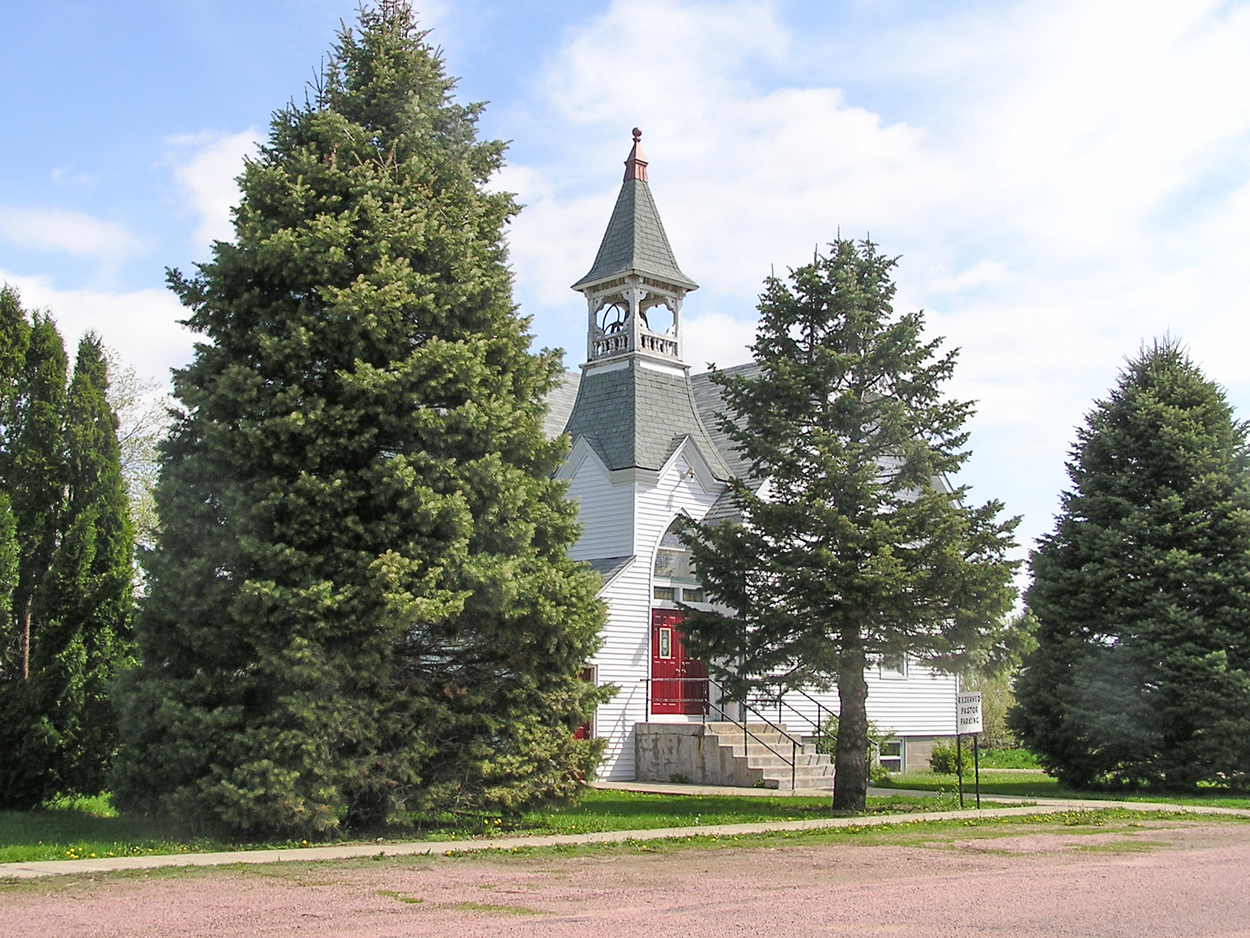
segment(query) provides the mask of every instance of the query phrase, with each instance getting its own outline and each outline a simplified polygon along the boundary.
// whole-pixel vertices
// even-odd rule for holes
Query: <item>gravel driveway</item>
[[[595,938],[725,935],[963,936],[1250,936],[1250,826],[1245,823],[1162,822],[1098,833],[1021,833],[1016,826],[993,837],[944,833],[912,845],[803,844],[751,848],[669,849],[644,854],[609,847],[572,856],[415,858],[63,878],[0,886],[0,934],[9,938],[140,938],[144,936],[342,936],[346,938],[406,938],[410,936],[525,936]]]

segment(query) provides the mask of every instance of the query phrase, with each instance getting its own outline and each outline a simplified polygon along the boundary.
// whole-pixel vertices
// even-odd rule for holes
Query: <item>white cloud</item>
[[[258,129],[253,127],[237,133],[207,131],[168,138],[164,143],[171,148],[170,159],[174,166],[174,177],[182,189],[192,211],[199,215],[200,222],[194,233],[194,241],[202,246],[217,240],[228,241],[233,239],[232,209],[241,198],[236,179],[243,171],[245,157],[254,155],[262,137]]]
[[[55,288],[48,277],[28,277],[0,270],[0,280],[18,288],[25,309],[45,309],[56,322],[72,359],[78,339],[89,330],[100,335],[105,345],[117,351],[124,363],[134,366],[138,375],[168,382],[170,366],[184,365],[191,360],[193,339],[189,330],[178,323],[188,313],[169,290],[151,289],[113,293],[90,289],[64,290]]]
[[[85,187],[95,183],[95,178],[81,171],[68,167],[55,167],[49,171],[49,177],[54,184],[60,187]]]
[[[28,209],[0,207],[0,237],[22,247],[62,252],[78,257],[114,262],[136,256],[145,250],[145,244],[123,225],[96,218],[83,212],[54,209]]]
[[[755,340],[756,323],[753,318],[741,319],[719,312],[707,312],[688,317],[683,312],[682,331],[684,360],[692,365],[694,372],[702,371],[709,364],[725,367],[741,363],[750,359],[749,345]]]
[[[1049,526],[1073,429],[1142,341],[1171,330],[1245,409],[1250,403],[1250,112],[1243,100],[1250,78],[1250,2],[1109,0],[959,5],[883,31],[846,22],[850,36],[809,35],[776,4],[617,0],[552,55],[525,116],[564,146],[549,162],[509,168],[504,181],[529,205],[509,234],[520,296],[541,329],[564,329],[563,345],[580,349],[585,308],[566,286],[588,269],[608,218],[633,124],[642,125],[655,196],[681,267],[703,287],[685,306],[687,360],[742,361],[763,276],[804,262],[837,232],[858,238],[869,232],[887,254],[900,254],[898,308],[928,308],[930,329],[963,349],[953,391],[980,400],[969,475],[982,497],[999,496],[1027,516],[1022,535],[1028,540]],[[866,107],[850,87],[871,88],[876,110]]]

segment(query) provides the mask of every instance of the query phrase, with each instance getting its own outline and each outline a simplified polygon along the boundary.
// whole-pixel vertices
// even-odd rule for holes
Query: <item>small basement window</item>
[[[891,739],[880,742],[877,762],[884,768],[891,772],[901,772],[903,768],[903,741],[899,739]]]

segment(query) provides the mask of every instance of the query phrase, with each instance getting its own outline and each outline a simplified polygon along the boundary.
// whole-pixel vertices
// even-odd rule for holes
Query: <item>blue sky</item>
[[[1024,542],[1051,528],[1074,428],[1143,341],[1171,332],[1250,417],[1250,2],[1126,0],[925,3],[888,0],[672,0],[440,1],[418,7],[465,100],[489,100],[481,131],[513,142],[500,181],[527,206],[509,231],[518,302],[533,321],[538,344],[566,348],[573,368],[584,346],[584,307],[567,287],[588,269],[615,197],[632,126],[642,126],[654,193],[682,268],[702,285],[683,310],[687,357],[696,367],[745,361],[762,277],[800,263],[836,234],[871,238],[900,258],[898,308],[925,309],[930,330],[962,350],[951,393],[979,400],[965,480],[977,499],[998,498],[1024,517]],[[342,19],[355,17],[351,0],[81,2],[0,5],[4,90],[0,95],[0,278],[19,285],[27,305],[49,308],[71,341],[91,327],[141,372],[158,378],[189,359],[193,338],[177,324],[182,311],[164,285],[164,270],[205,260],[212,238],[230,238],[228,216],[243,155],[264,135],[270,112],[302,94]]]

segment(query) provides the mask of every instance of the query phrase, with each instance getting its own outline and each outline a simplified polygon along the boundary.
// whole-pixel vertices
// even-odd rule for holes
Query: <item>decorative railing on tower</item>
[[[681,350],[679,340],[681,296],[678,291],[635,275],[631,275],[611,283],[602,285],[588,295],[590,326],[588,360],[592,361],[638,352],[680,361]],[[659,316],[671,321],[656,328],[652,327],[651,319]]]
[[[644,329],[640,331],[640,346],[643,351],[648,351],[668,357],[678,358],[677,347],[677,340],[670,336],[656,334]]]

